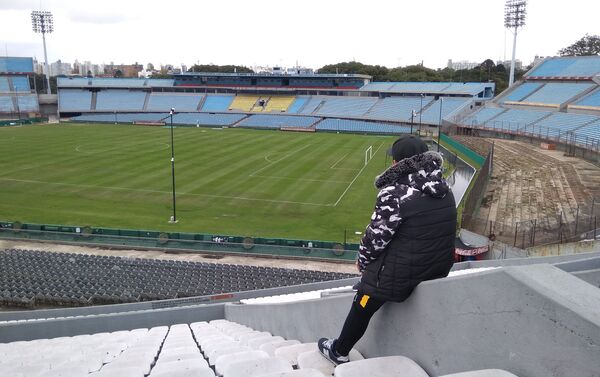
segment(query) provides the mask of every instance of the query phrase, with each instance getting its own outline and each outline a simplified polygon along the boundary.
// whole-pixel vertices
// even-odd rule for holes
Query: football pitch
[[[351,242],[359,239],[355,232],[364,230],[373,209],[376,192],[373,179],[390,163],[385,154],[395,137],[324,133],[302,133],[240,129],[178,128],[174,131],[177,213],[178,224],[168,224],[172,211],[170,129],[159,127],[116,125],[63,124],[0,128],[0,220],[20,222],[249,236],[343,241],[345,229]],[[372,157],[365,162],[365,151],[372,146]]]

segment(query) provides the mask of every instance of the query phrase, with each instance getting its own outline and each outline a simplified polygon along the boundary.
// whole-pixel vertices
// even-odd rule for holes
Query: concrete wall
[[[600,376],[600,290],[567,272],[553,266],[544,264],[507,268],[427,282],[420,285],[405,303],[388,303],[375,315],[367,332],[357,347],[366,357],[404,355],[413,359],[432,376],[469,370],[492,368],[505,369],[519,376],[538,377],[562,376],[577,377]],[[332,337],[338,335],[352,300],[352,294],[304,302],[269,305],[225,304],[225,315],[227,319],[248,325],[258,330],[266,330],[284,337],[309,342],[323,336]]]
[[[539,246],[533,247],[528,249],[530,255],[537,256],[542,256],[565,255],[583,253],[596,252],[600,251],[600,240],[587,240],[589,241],[584,241],[560,244],[556,244]]]

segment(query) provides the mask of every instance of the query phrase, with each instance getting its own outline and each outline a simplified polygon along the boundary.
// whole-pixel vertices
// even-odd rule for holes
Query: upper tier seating
[[[283,112],[287,111],[294,101],[295,97],[293,96],[271,96],[268,101],[264,109],[265,112]]]
[[[547,83],[540,89],[534,93],[522,100],[521,103],[526,104],[544,104],[558,106],[572,98],[580,94],[594,86],[594,84],[582,83]]]
[[[9,57],[5,57],[0,59],[0,73],[5,73],[18,72],[29,73],[33,72],[33,62],[32,58]]]
[[[600,141],[600,120],[595,122],[588,124],[576,130],[577,140],[580,143],[587,145],[590,140],[587,139],[593,139],[593,143],[597,146]]]
[[[410,133],[410,127],[381,123],[363,121],[328,118],[317,124],[316,130],[353,132],[362,133],[388,133],[393,134]]]
[[[174,124],[209,126],[231,126],[238,122],[246,116],[243,114],[219,114],[197,113],[178,113],[173,118]]]
[[[351,277],[351,274],[343,274],[300,270],[165,260],[156,260],[60,253],[9,249],[0,252],[0,305],[30,306],[37,304],[72,306],[99,304],[134,302],[138,301],[209,295],[220,293],[242,291],[300,284]],[[155,279],[147,279],[147,276],[155,276]],[[27,275],[20,272],[27,271]],[[176,114],[184,116],[189,114]]]
[[[538,83],[527,82],[520,85],[515,88],[511,93],[506,96],[502,98],[502,102],[510,101],[519,102],[521,101],[543,85],[544,84]]]
[[[15,111],[12,95],[0,95],[0,113],[11,113]]]
[[[198,94],[170,93],[159,93],[157,92],[150,95],[146,110],[151,111],[170,111],[171,108],[175,108],[177,112],[182,111],[197,111],[198,106],[203,96]]]
[[[170,87],[174,86],[174,80],[172,79],[148,79],[146,82],[146,86],[151,87]]]
[[[229,106],[229,110],[235,110],[247,112],[252,109],[259,99],[259,97],[254,95],[248,95],[240,94],[235,96],[232,102]]]
[[[299,97],[295,97],[295,99],[292,104],[288,107],[287,112],[290,113],[297,113],[305,104],[308,100],[308,97],[298,96]]]
[[[394,120],[407,122],[411,120],[411,116],[413,109],[417,114],[421,109],[421,102],[424,109],[433,99],[432,97],[406,97],[387,97],[380,101],[374,106],[373,106],[365,116],[375,119],[390,120]],[[415,121],[418,121],[418,116],[415,116]]]
[[[24,95],[17,95],[18,101],[18,110],[22,112],[38,112],[39,110],[38,99],[37,95],[33,94],[28,94]]]
[[[111,111],[141,111],[143,108],[146,95],[146,92],[138,91],[120,90],[108,89],[99,91],[97,94],[96,110]]]
[[[258,115],[253,115],[243,120],[239,125],[241,127],[268,128],[274,128],[278,129],[282,127],[288,127],[307,128],[311,126],[321,119],[317,117],[301,116],[270,115],[264,114],[256,114]]]
[[[436,100],[433,104],[423,111],[423,113],[419,118],[421,122],[431,124],[437,124],[439,125],[441,121],[440,116],[440,106],[442,111],[441,118],[443,119],[463,105],[471,99],[447,97],[443,99],[443,104],[441,100]]]
[[[378,98],[368,97],[327,97],[324,103],[315,113],[315,114],[327,116],[362,116],[377,102]]]
[[[599,73],[600,73],[600,56],[590,56],[588,57],[567,57],[547,59],[535,68],[527,76],[532,78],[541,77],[591,77]]]
[[[59,105],[59,111],[65,112],[74,111],[90,111],[91,106],[92,94],[89,90],[71,89],[62,89],[58,91]]]
[[[600,88],[597,90],[582,98],[573,105],[569,105],[569,107],[575,107],[579,106],[595,108],[596,109],[600,109]]]
[[[234,97],[231,95],[207,95],[201,111],[206,112],[212,112],[227,111]]]

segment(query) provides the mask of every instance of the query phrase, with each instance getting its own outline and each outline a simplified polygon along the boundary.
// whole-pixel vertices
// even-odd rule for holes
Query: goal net
[[[371,144],[365,151],[364,164],[366,166],[372,157],[373,152],[373,148]]]

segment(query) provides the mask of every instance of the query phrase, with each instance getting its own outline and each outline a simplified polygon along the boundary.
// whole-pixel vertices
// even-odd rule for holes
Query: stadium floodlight
[[[45,35],[45,34],[54,32],[53,17],[52,12],[44,11],[32,11],[31,14],[32,28],[35,33],[42,33],[43,42],[46,76],[47,90],[47,94],[51,94],[50,82],[49,77],[50,73],[48,63]]]
[[[515,59],[516,51],[516,45],[518,30],[521,27],[525,26],[527,0],[507,0],[505,4],[505,20],[504,25],[513,32],[513,47],[509,81],[509,88],[514,82]]]
[[[172,194],[173,210],[173,214],[168,222],[172,223],[177,223],[178,221],[176,215],[176,205],[175,182],[175,167],[174,148],[173,125],[173,116],[175,112],[175,108],[171,108],[169,115],[170,115],[170,123],[171,145],[171,156],[172,178]]]

